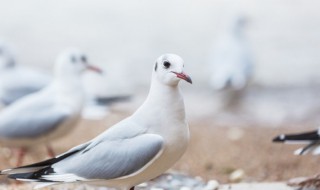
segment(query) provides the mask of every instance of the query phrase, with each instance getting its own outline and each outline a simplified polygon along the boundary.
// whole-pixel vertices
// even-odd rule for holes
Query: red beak
[[[101,74],[103,73],[102,69],[99,68],[95,66],[88,64],[86,68],[88,70],[90,70],[98,73]]]
[[[175,74],[176,74],[177,77],[186,81],[191,84],[192,84],[192,80],[191,80],[190,76],[189,76],[186,74],[182,72],[180,73],[175,72],[171,71]]]

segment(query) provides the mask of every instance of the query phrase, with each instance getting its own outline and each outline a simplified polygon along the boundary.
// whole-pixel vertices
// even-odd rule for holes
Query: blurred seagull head
[[[0,42],[0,71],[10,68],[14,67],[15,63],[15,58],[12,51],[8,45],[5,42],[1,41]]]
[[[164,84],[172,86],[174,86],[178,85],[178,84],[181,79],[184,80],[189,83],[193,83],[190,77],[184,72],[184,63],[183,59],[179,56],[174,54],[164,54],[157,59],[155,64],[154,67],[153,73],[153,77],[157,78],[157,80]]]
[[[88,62],[88,58],[86,54],[80,50],[75,48],[69,48],[61,53],[58,57],[56,62],[55,69],[55,74],[57,75],[72,76],[78,76],[80,77],[83,72],[90,70],[98,73],[102,73],[101,69],[97,67],[92,65]]]
[[[244,30],[248,24],[248,19],[245,15],[239,14],[240,15],[236,15],[232,18],[230,23],[231,31],[232,32],[237,35],[241,35],[244,31]]]

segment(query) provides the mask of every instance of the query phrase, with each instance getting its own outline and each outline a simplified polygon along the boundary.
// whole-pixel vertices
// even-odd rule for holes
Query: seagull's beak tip
[[[189,77],[186,81],[191,84],[193,84],[192,79]]]
[[[182,79],[191,84],[193,83],[191,77],[188,75],[182,72],[181,73],[173,72],[174,73],[175,73],[178,78]]]
[[[182,79],[191,84],[193,84],[193,82],[190,76],[186,74],[185,73],[183,78],[182,76]]]

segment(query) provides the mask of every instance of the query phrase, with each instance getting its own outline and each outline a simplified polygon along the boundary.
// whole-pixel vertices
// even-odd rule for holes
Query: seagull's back
[[[3,103],[7,105],[10,104],[24,96],[38,91],[49,85],[50,81],[51,81],[51,77],[39,71],[24,67],[20,66],[14,66],[16,67],[6,69],[6,71],[1,73],[0,80],[0,84],[1,98]]]

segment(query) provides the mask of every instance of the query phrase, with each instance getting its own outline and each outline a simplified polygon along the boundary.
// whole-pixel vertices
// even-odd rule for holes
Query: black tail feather
[[[55,173],[54,172],[53,168],[49,166],[50,167],[46,167],[35,172],[26,173],[22,173],[12,174],[8,175],[9,178],[14,179],[18,179],[22,180],[24,179],[32,181],[41,182],[53,182],[51,181],[40,178],[44,175],[47,175],[53,173]]]
[[[278,142],[295,141],[316,141],[320,140],[320,135],[318,134],[318,130],[315,130],[317,131],[313,131],[304,133],[297,134],[281,135],[278,136],[273,139],[273,142]]]
[[[76,153],[80,151],[79,149],[77,150],[75,150],[67,153],[58,157],[53,158],[40,162],[24,166],[18,167],[16,169],[28,168],[35,167],[44,167],[49,166],[58,162]]]
[[[31,179],[32,175],[36,180],[36,175],[38,175],[44,172],[50,172],[52,171],[48,169],[52,167],[50,166],[76,153],[80,151],[82,149],[76,149],[74,150],[69,152],[58,157],[49,159],[41,162],[36,163],[29,165],[19,167],[11,169],[4,170],[0,171],[0,174],[3,175],[7,175],[11,178],[16,178]]]

